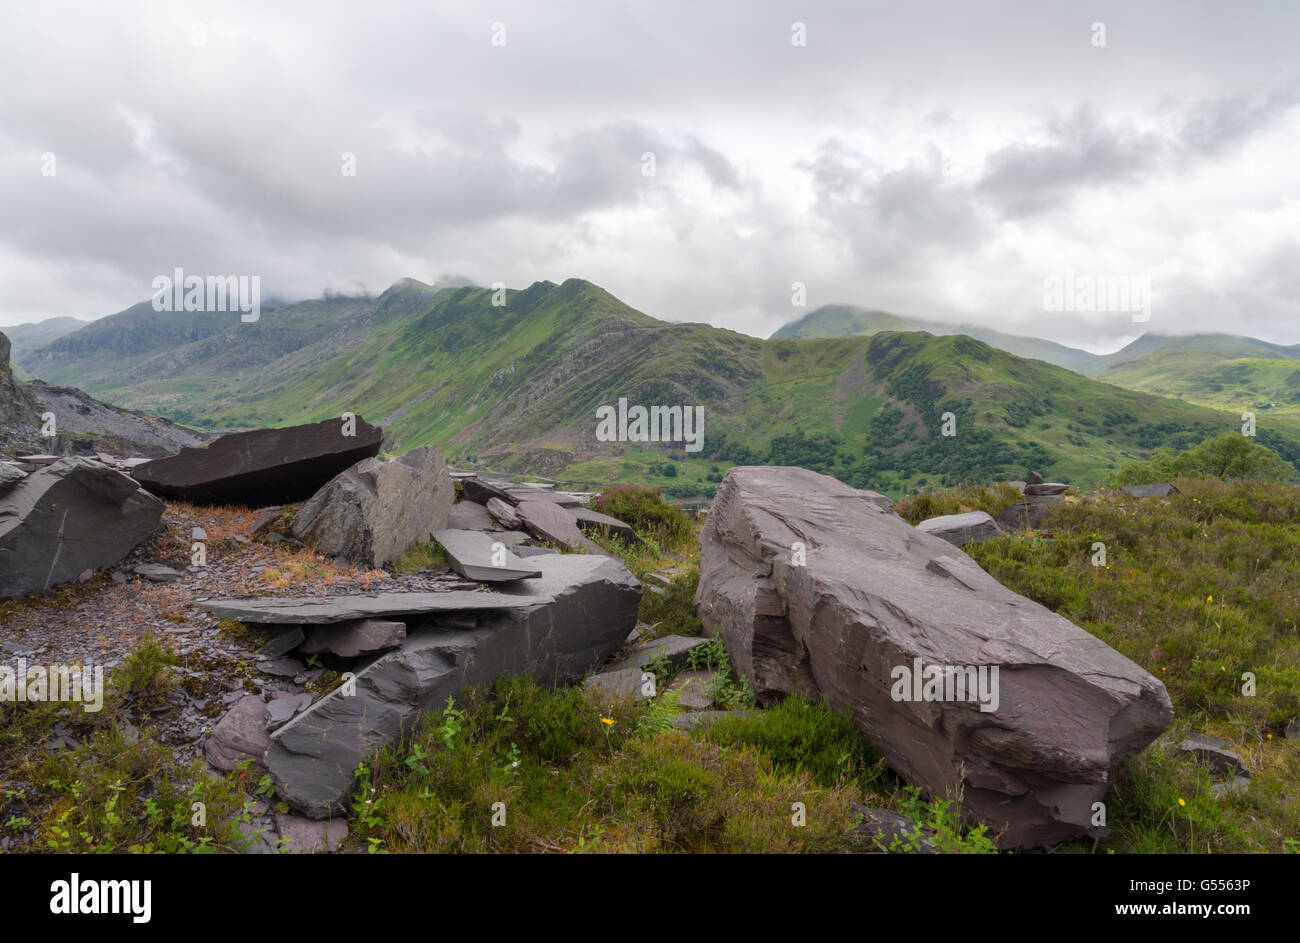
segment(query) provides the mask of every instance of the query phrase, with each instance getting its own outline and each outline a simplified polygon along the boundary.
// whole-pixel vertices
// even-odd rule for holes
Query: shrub
[[[689,536],[693,530],[691,518],[686,512],[664,500],[660,489],[636,484],[618,484],[609,488],[591,502],[593,510],[615,517],[630,525],[642,537],[655,539],[662,545],[675,543]]]

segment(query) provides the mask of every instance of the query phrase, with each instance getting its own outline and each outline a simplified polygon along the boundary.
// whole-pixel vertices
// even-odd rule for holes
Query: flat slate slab
[[[519,529],[522,524],[513,506],[506,500],[496,497],[490,497],[486,503],[486,507],[491,517],[508,529]]]
[[[200,600],[194,604],[218,617],[248,623],[277,624],[325,624],[364,619],[452,611],[517,609],[550,601],[539,596],[481,592],[474,590],[456,590],[436,593],[387,593],[310,597],[253,597]]]
[[[536,501],[552,503],[565,508],[578,508],[581,504],[579,499],[566,493],[545,491],[535,488],[520,486],[516,486],[506,489],[510,500],[517,504],[527,501]]]
[[[475,477],[462,479],[460,483],[466,499],[486,506],[491,498],[496,498],[510,504],[514,504],[507,491],[508,483],[504,482],[494,482]]]
[[[570,550],[580,550],[591,553],[604,553],[601,549],[581,533],[577,519],[571,511],[556,504],[532,500],[520,502],[515,511],[526,528],[536,536]]]
[[[447,517],[447,527],[451,529],[484,531],[491,530],[495,525],[495,521],[484,505],[473,501],[466,500],[456,503],[449,509]]]
[[[177,455],[144,463],[133,469],[132,476],[149,492],[160,497],[206,505],[246,505],[252,507],[305,501],[332,478],[358,462],[379,453],[383,430],[356,417],[355,435],[345,437],[342,419],[274,429],[264,429],[222,436],[203,448],[183,448]]]
[[[509,551],[504,543],[490,534],[472,530],[447,529],[435,532],[434,537],[445,548],[448,561],[454,570],[469,579],[484,582],[500,582],[539,578],[542,571]]]
[[[576,518],[580,529],[586,533],[604,531],[633,542],[638,538],[632,527],[624,522],[611,516],[580,506],[569,509]]]

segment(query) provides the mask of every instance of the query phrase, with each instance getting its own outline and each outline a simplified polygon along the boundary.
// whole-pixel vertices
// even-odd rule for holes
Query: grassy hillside
[[[992,346],[1024,358],[1042,360],[1073,371],[1091,375],[1091,369],[1100,357],[1085,351],[1042,339],[1009,334],[976,325],[954,325],[934,321],[903,317],[878,311],[846,305],[825,305],[782,327],[772,335],[772,339],[802,339],[844,337],[874,334],[883,331],[922,331],[937,335],[965,334]]]
[[[437,442],[457,464],[476,462],[580,485],[637,479],[661,485],[673,497],[707,496],[730,464],[765,462],[815,467],[857,485],[893,493],[940,484],[1022,476],[1029,466],[1081,486],[1098,482],[1115,466],[1162,446],[1182,448],[1237,425],[1237,417],[1094,381],[1039,360],[1022,359],[965,336],[894,332],[812,340],[762,340],[701,324],[666,324],[633,309],[593,284],[575,279],[506,292],[503,306],[488,288],[430,286],[406,279],[377,298],[326,298],[264,312],[259,322],[243,324],[235,314],[168,314],[140,305],[67,336],[25,359],[30,372],[52,381],[80,386],[107,400],[201,427],[228,428],[300,423],[352,410],[384,426],[390,451]],[[639,405],[704,405],[704,449],[687,454],[681,444],[597,442],[595,409],[624,399]],[[1268,428],[1260,438],[1289,459],[1300,458],[1300,429],[1288,436]],[[946,412],[954,414],[956,435],[940,435]]]
[[[1091,375],[1118,386],[1168,396],[1239,415],[1247,410],[1256,414],[1257,427],[1291,437],[1300,434],[1300,346],[1277,345],[1251,338],[1214,334],[1172,338],[1146,335],[1116,353],[1106,356]]]

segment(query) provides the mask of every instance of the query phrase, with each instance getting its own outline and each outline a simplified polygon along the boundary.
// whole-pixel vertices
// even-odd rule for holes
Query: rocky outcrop
[[[356,672],[355,683],[335,690],[273,734],[265,760],[281,797],[302,814],[319,819],[344,810],[358,764],[373,752],[407,737],[425,710],[443,707],[447,698],[465,688],[485,684],[502,675],[530,674],[552,683],[575,680],[619,648],[635,625],[641,585],[623,565],[602,556],[552,555],[535,559],[543,577],[519,584],[534,604],[477,618],[473,628],[450,628],[431,621],[411,629],[401,647],[383,655]]]
[[[379,453],[383,430],[355,417],[355,427],[341,419],[275,429],[264,429],[221,436],[205,448],[184,448],[179,454],[135,467],[132,475],[150,492],[161,497],[207,505],[240,505],[255,507],[304,501],[317,492],[325,483],[354,464]]]
[[[344,557],[355,564],[372,568],[381,567],[421,543],[431,540],[435,532],[444,528],[454,499],[453,484],[439,449],[424,445],[389,461],[369,457],[340,473],[317,491],[296,513],[292,527],[293,535],[323,555]]]
[[[13,374],[10,360],[11,346],[9,338],[0,331],[0,455],[35,447],[39,441],[41,411],[38,400]]]
[[[76,578],[84,572],[116,564],[159,526],[164,504],[144,491],[129,477],[94,461],[80,458],[64,458],[31,473],[0,495],[0,597],[20,597]]]
[[[967,811],[991,827],[1003,847],[1031,846],[1083,835],[1090,827],[1093,803],[1104,798],[1119,762],[1143,749],[1168,726],[1173,713],[1164,685],[1137,665],[1064,618],[1002,586],[946,540],[918,531],[833,478],[798,468],[743,467],[729,469],[703,529],[697,610],[706,628],[722,637],[734,661],[760,697],[771,699],[796,690],[825,697],[835,710],[848,710],[896,770],[934,796],[951,797],[962,788]]]

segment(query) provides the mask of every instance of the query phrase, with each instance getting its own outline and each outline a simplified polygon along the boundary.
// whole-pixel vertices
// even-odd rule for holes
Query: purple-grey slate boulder
[[[237,433],[220,437],[203,448],[183,448],[177,455],[144,463],[132,469],[131,475],[151,493],[167,499],[188,501],[202,505],[242,505],[253,507],[299,502],[308,498],[333,477],[363,459],[377,455],[381,444],[383,430],[356,417],[354,430],[341,419],[331,419],[312,424]]]
[[[443,628],[435,623],[410,630],[402,647],[380,656],[357,671],[354,684],[338,687],[274,733],[265,759],[280,796],[300,813],[317,820],[345,811],[358,764],[374,752],[407,738],[425,711],[441,708],[449,696],[507,675],[531,675],[548,684],[575,681],[620,648],[637,621],[641,584],[621,563],[602,556],[559,554],[535,559],[543,577],[520,583],[521,591],[537,600],[536,604],[480,618],[475,627],[461,630]]]
[[[19,598],[33,592],[43,592],[60,583],[77,579],[83,572],[116,565],[138,544],[153,534],[159,525],[165,506],[126,475],[94,460],[70,457],[37,469],[0,494],[0,598]]]
[[[493,482],[475,477],[461,479],[460,484],[466,499],[486,506],[491,498],[495,498],[512,506],[515,502],[511,499],[507,489],[509,483],[501,482]]]
[[[1160,680],[1066,619],[1002,586],[959,549],[878,508],[838,480],[805,469],[784,467],[741,467],[728,470],[701,533],[700,583],[695,605],[706,629],[721,636],[738,670],[765,701],[793,691],[824,697],[833,709],[847,710],[897,771],[932,795],[947,798],[963,789],[966,810],[987,825],[1005,848],[1033,846],[1081,836],[1090,829],[1093,803],[1104,799],[1121,761],[1139,752],[1168,727],[1174,712]],[[954,680],[963,668],[999,668],[996,701],[961,697]],[[918,688],[899,683],[900,672],[914,672],[917,658],[925,668],[954,669],[940,674],[942,699],[914,699]],[[806,548],[801,559],[791,551],[796,543]]]
[[[590,553],[603,553],[603,550],[582,534],[575,516],[569,510],[554,503],[538,501],[523,501],[516,506],[515,510],[524,527],[538,538],[555,544],[564,549],[579,550]]]
[[[939,537],[957,546],[981,542],[1002,536],[1003,532],[990,515],[982,511],[974,511],[965,513],[946,515],[928,519],[916,525],[916,530]]]

